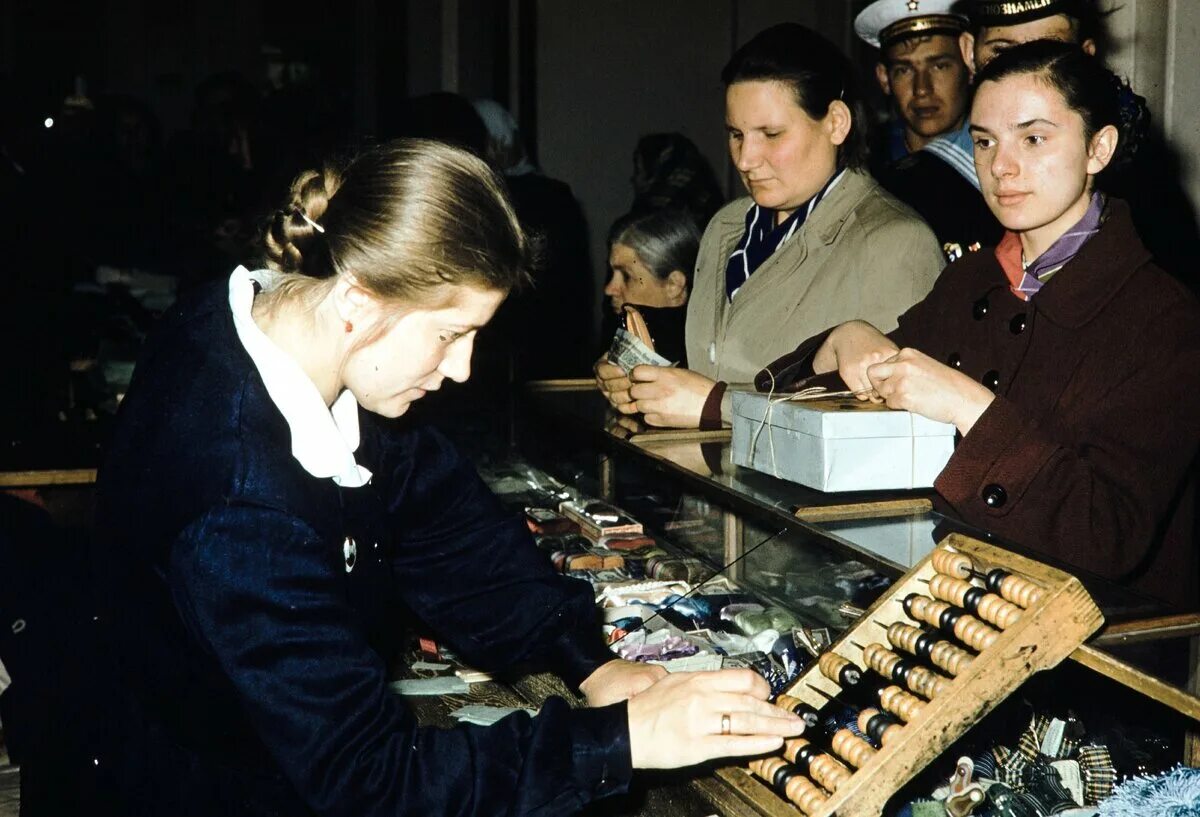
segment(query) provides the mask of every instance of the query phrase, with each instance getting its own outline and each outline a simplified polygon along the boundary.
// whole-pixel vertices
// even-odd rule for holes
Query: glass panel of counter
[[[533,392],[517,425],[529,432],[520,436],[522,451],[543,452],[542,465],[568,459],[577,475],[594,468],[593,483],[603,496],[631,509],[647,506],[646,497],[657,497],[662,533],[761,594],[825,627],[843,629],[849,619],[836,611],[849,601],[854,607],[854,587],[832,590],[826,578],[842,564],[847,575],[864,568],[895,580],[928,554],[948,533],[959,532],[1078,575],[1104,613],[1111,635],[1102,632],[1097,641],[1109,655],[1177,687],[1187,687],[1197,661],[1188,659],[1190,639],[1200,632],[1200,616],[1175,616],[1159,602],[1038,552],[997,538],[932,509],[932,491],[825,493],[731,464],[729,440],[716,433],[693,435],[678,431],[658,432],[618,423],[594,388]],[[678,534],[696,521],[672,513],[706,503],[710,506],[710,528],[720,525],[721,535],[691,540]],[[1128,627],[1129,637],[1115,635]]]

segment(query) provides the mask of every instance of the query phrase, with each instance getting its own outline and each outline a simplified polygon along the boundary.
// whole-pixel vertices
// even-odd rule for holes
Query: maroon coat
[[[902,316],[892,340],[954,366],[993,389],[998,396],[956,448],[934,487],[964,521],[1190,610],[1200,601],[1191,471],[1200,439],[1200,303],[1156,266],[1135,233],[1125,202],[1111,200],[1101,231],[1027,303],[1014,296],[991,250],[969,255],[946,269],[928,296]],[[783,382],[795,379],[816,349],[817,337],[771,367]]]

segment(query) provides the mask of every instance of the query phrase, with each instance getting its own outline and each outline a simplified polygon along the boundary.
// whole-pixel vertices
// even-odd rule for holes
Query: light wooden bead
[[[937,639],[930,648],[929,659],[933,664],[951,675],[956,675],[970,665],[973,656],[958,647],[943,639]],[[904,623],[898,622],[890,625],[887,631],[889,642],[895,646],[913,655],[917,655],[917,645],[923,636],[932,635],[920,629]]]
[[[789,712],[794,713],[797,707],[803,707],[807,706],[804,702],[797,698],[785,694],[781,694],[776,697],[775,706],[782,708]]]
[[[917,666],[909,672],[908,683],[910,689],[928,699],[932,699],[945,691],[949,684],[948,680],[925,667]]]
[[[1016,604],[1026,609],[1040,601],[1043,595],[1043,590],[1032,582],[1020,576],[1010,575],[1003,580],[1000,585],[1000,592],[1003,597]]]
[[[814,783],[802,776],[797,776],[788,781],[785,787],[785,793],[788,799],[807,815],[817,814],[829,799]]]
[[[901,658],[893,652],[887,649],[882,645],[877,643],[867,644],[863,651],[863,659],[869,668],[886,678],[890,678],[896,664],[900,662]]]
[[[804,738],[800,737],[786,739],[784,743],[783,756],[790,762],[795,763],[799,750],[807,746],[812,746],[811,742]]]
[[[831,681],[842,686],[852,685],[858,681],[850,679],[843,680],[843,676],[848,668],[861,678],[861,669],[842,656],[832,652],[827,652],[818,657],[818,666],[822,674]]]
[[[921,700],[906,692],[898,686],[893,685],[886,687],[880,691],[880,701],[882,708],[906,722],[910,722],[918,716],[925,704]]]
[[[954,631],[961,641],[978,652],[982,652],[991,646],[999,636],[999,633],[978,619],[968,615],[963,615],[955,624]]]
[[[833,793],[850,779],[852,773],[845,767],[828,754],[821,754],[811,760],[809,766],[811,778],[829,792]]]
[[[974,660],[974,656],[947,641],[943,640],[934,644],[930,650],[930,661],[953,676],[957,676],[966,670]]]
[[[1019,621],[1022,613],[1021,608],[997,595],[988,593],[979,601],[978,610],[980,617],[996,625],[1002,629],[1006,629]]]
[[[1019,621],[1022,611],[1019,607],[993,593],[987,592],[982,594],[974,614],[980,618],[1004,629]],[[968,608],[967,600],[968,594],[975,586],[968,582],[945,575],[939,575],[930,580],[930,591],[937,598],[963,608]]]
[[[787,761],[780,757],[768,757],[759,761],[760,765],[760,772],[764,779],[770,781],[779,768],[787,764]]]
[[[949,602],[958,606],[965,606],[965,594],[972,586],[969,582],[944,574],[937,574],[929,582],[930,593],[936,598]]]
[[[935,548],[931,554],[931,562],[934,568],[938,573],[964,579],[971,577],[974,566],[970,558],[964,554],[951,552],[943,548]]]
[[[864,765],[875,755],[876,751],[871,745],[845,728],[834,733],[831,742],[831,747],[837,755],[845,760],[853,767],[860,768]]]
[[[999,633],[973,616],[963,612],[954,624],[953,631],[958,639],[978,652],[985,649],[993,644]],[[952,607],[945,602],[917,596],[910,605],[914,615],[920,620],[940,627],[940,619],[943,613]]]

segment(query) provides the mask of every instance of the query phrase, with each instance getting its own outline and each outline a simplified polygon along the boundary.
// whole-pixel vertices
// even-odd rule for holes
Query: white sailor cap
[[[864,41],[878,48],[884,48],[902,37],[927,34],[957,34],[967,29],[969,21],[964,15],[950,11],[957,0],[877,0],[864,9],[855,19],[855,32]]]

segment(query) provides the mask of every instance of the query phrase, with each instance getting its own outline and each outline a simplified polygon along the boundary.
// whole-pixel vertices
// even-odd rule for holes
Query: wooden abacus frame
[[[943,693],[921,706],[920,711],[822,804],[811,817],[878,817],[893,794],[936,758],[1034,673],[1055,667],[1104,624],[1102,614],[1076,577],[961,534],[950,534],[936,547],[967,555],[982,574],[997,567],[1031,581],[1044,590],[1038,598],[958,675],[949,679]],[[886,641],[885,628],[896,622],[913,624],[901,602],[912,593],[929,597],[929,582],[936,574],[931,554],[893,585],[829,650],[864,668],[863,646]],[[743,767],[718,769],[717,774],[764,814],[792,817],[802,812]],[[812,687],[837,697],[843,689],[824,675],[814,661],[785,693],[819,710],[829,701]]]

